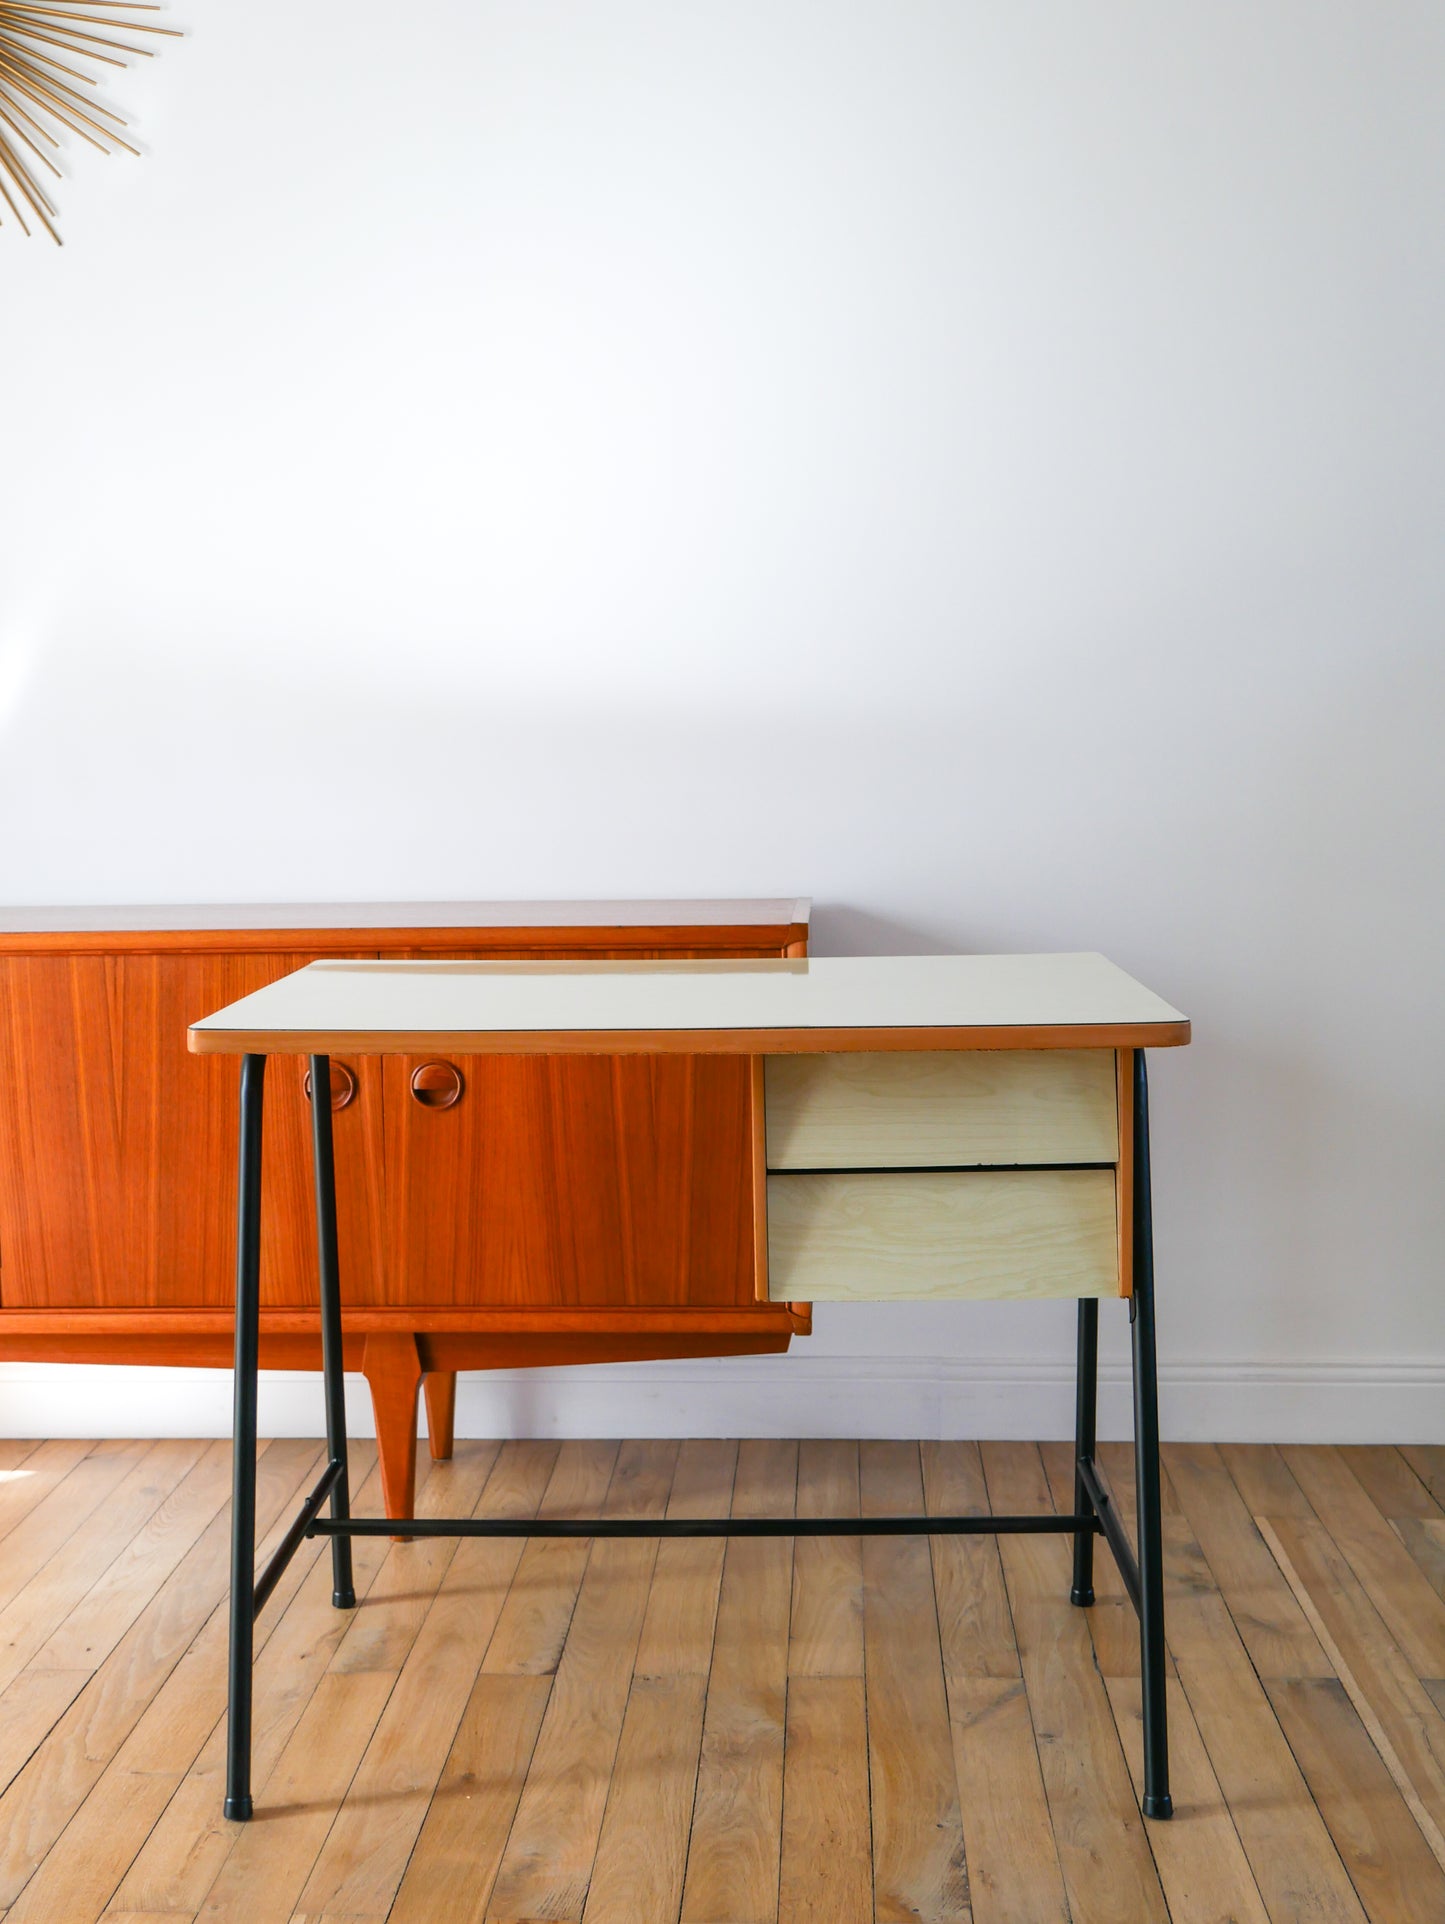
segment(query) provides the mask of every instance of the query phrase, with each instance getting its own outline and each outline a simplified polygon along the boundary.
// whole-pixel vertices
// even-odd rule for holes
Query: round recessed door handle
[[[330,1104],[333,1112],[342,1110],[354,1100],[357,1092],[356,1078],[352,1070],[342,1062],[332,1059],[329,1066]],[[305,1099],[310,1102],[312,1095],[312,1079],[309,1066],[303,1074],[303,1084]]]
[[[456,1104],[463,1094],[464,1084],[461,1072],[451,1063],[440,1060],[424,1062],[414,1070],[410,1079],[410,1088],[413,1099],[421,1106],[432,1109],[446,1109]]]

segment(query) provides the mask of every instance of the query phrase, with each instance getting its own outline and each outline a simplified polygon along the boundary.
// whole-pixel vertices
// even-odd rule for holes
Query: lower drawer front
[[[1080,1298],[1117,1295],[1119,1287],[1114,1170],[1009,1170],[956,1172],[908,1171],[773,1173],[767,1177],[768,1295],[775,1301]]]

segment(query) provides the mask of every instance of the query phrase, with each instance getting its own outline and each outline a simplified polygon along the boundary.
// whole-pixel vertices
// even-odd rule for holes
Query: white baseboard
[[[458,1383],[457,1432],[459,1436],[812,1436],[1060,1438],[1073,1434],[1072,1363],[1019,1357],[957,1362],[930,1357],[779,1357],[471,1373]],[[1161,1425],[1166,1439],[1366,1443],[1445,1442],[1445,1361],[1374,1360],[1348,1363],[1243,1364],[1230,1362],[1174,1363],[1160,1370]],[[227,1371],[14,1363],[0,1365],[0,1436],[227,1435],[231,1426],[231,1379]],[[320,1383],[315,1375],[263,1371],[259,1395],[262,1435],[320,1435],[323,1428]],[[1100,1365],[1099,1432],[1107,1440],[1132,1433],[1128,1365]],[[348,1377],[348,1415],[353,1434],[371,1434],[371,1411],[364,1380]]]

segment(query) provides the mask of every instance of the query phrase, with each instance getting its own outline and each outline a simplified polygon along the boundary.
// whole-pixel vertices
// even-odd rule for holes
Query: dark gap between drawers
[[[984,1163],[964,1165],[935,1164],[909,1165],[842,1165],[767,1167],[768,1176],[847,1174],[1012,1173],[1056,1171],[1117,1170],[1117,1161],[1030,1163]]]

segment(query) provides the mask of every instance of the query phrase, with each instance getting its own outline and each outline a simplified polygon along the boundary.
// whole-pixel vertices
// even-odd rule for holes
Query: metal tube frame
[[[338,1524],[349,1519],[350,1509],[333,1138],[333,1115],[330,1096],[330,1062],[327,1056],[311,1056],[310,1065],[314,1177],[326,1430],[330,1472],[335,1472],[331,1495],[331,1519]],[[333,1541],[333,1606],[346,1609],[356,1607],[349,1536],[338,1534]]]
[[[876,1517],[677,1518],[547,1519],[435,1518],[352,1518],[341,1524],[316,1517],[304,1534],[311,1536],[461,1537],[566,1538],[778,1537],[926,1535],[1073,1535],[1081,1520],[1071,1515],[912,1515]]]
[[[223,1811],[228,1818],[245,1821],[253,1814],[250,1789],[253,1641],[255,1614],[254,1568],[263,1094],[266,1057],[248,1054],[242,1062],[238,1175],[238,1217],[233,1404],[233,1475],[227,1747],[227,1787]]]
[[[314,1165],[328,1464],[257,1581],[254,1574],[262,1127],[265,1056],[248,1054],[242,1061],[235,1359],[234,1440],[226,1817],[242,1821],[253,1815],[250,1776],[254,1621],[301,1542],[316,1535],[332,1539],[334,1605],[355,1606],[349,1539],[359,1536],[555,1537],[602,1538],[1063,1534],[1073,1537],[1073,1604],[1092,1605],[1094,1538],[1107,1542],[1140,1621],[1145,1785],[1141,1807],[1146,1818],[1165,1819],[1172,1815],[1168,1776],[1161,1516],[1147,1081],[1143,1050],[1135,1050],[1133,1079],[1132,1339],[1138,1539],[1137,1557],[1096,1457],[1098,1300],[1085,1298],[1078,1307],[1074,1509],[1071,1514],[801,1518],[590,1519],[362,1518],[350,1516],[329,1066],[326,1056],[311,1056]],[[329,1496],[331,1515],[318,1514]]]
[[[1135,1050],[1133,1080],[1133,1290],[1130,1298],[1138,1551],[1138,1591],[1133,1600],[1139,1614],[1145,1787],[1141,1805],[1144,1816],[1165,1819],[1172,1817],[1168,1755],[1161,1497],[1147,1068],[1143,1050]]]
[[[1093,1571],[1094,1538],[1099,1519],[1083,1472],[1093,1462],[1096,1448],[1098,1305],[1097,1298],[1080,1299],[1077,1308],[1077,1330],[1074,1511],[1081,1523],[1075,1535],[1071,1603],[1082,1608],[1094,1604]]]

